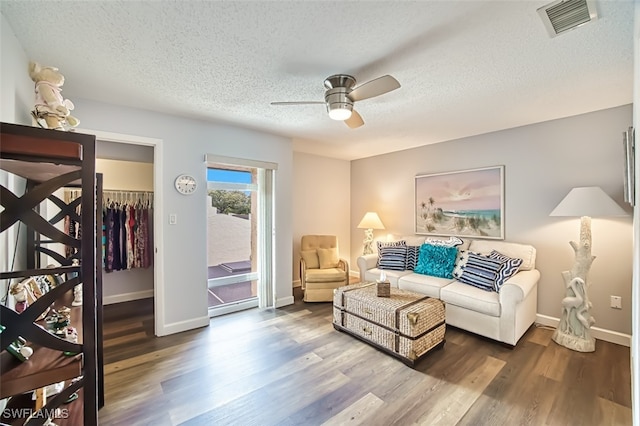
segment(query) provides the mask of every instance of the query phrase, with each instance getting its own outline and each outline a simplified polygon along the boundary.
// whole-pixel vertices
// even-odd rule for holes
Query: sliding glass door
[[[208,303],[210,316],[258,306],[257,293],[257,284],[259,277],[257,266],[257,241],[256,237],[258,212],[256,210],[258,193],[257,170],[244,167],[209,167],[207,173],[208,187],[207,210],[208,270]]]
[[[208,183],[207,212],[208,274],[208,296],[209,315],[214,316],[259,306],[263,307],[272,305],[273,294],[271,240],[272,236],[272,170],[243,164],[243,160],[223,159],[217,157],[213,160],[207,155],[207,179]]]

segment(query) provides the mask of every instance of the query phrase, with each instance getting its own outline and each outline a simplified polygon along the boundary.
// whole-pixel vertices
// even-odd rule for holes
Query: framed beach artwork
[[[452,172],[415,176],[415,234],[447,236],[464,236],[476,238],[499,239],[504,239],[504,166],[489,167]]]

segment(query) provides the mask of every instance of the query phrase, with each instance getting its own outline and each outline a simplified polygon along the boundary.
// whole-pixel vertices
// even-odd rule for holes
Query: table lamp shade
[[[367,212],[364,216],[356,228],[360,229],[385,229],[385,228],[378,215],[374,212]]]
[[[593,186],[591,187],[579,187],[573,188],[555,208],[550,214],[550,216],[561,216],[580,217],[584,216],[593,217],[622,216],[627,216],[626,212],[611,198],[599,187]]]

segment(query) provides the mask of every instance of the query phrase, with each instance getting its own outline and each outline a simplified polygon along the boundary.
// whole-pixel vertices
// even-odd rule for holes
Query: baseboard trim
[[[591,327],[591,331],[594,338],[623,346],[630,347],[631,345],[631,337],[630,335],[596,327]],[[537,314],[536,323],[556,328],[561,320],[558,318]]]
[[[275,303],[275,308],[279,308],[285,306],[294,304],[295,301],[294,296],[289,296],[282,298],[278,298]]]
[[[103,305],[108,305],[118,303],[125,302],[154,297],[154,290],[153,289],[149,290],[145,290],[136,292],[126,293],[103,297]]]
[[[207,314],[207,316],[189,320],[164,325],[161,330],[157,333],[157,337],[169,335],[198,328],[207,327],[210,323],[210,319]]]

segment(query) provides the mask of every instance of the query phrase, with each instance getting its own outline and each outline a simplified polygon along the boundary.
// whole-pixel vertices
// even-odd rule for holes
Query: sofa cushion
[[[374,282],[379,279],[382,273],[384,272],[386,279],[390,282],[391,286],[397,288],[398,286],[398,279],[403,276],[408,275],[414,273],[409,270],[400,271],[392,270],[382,270],[378,268],[373,268],[366,271],[364,275],[365,282]]]
[[[398,288],[419,293],[431,297],[440,298],[440,292],[442,288],[450,284],[453,280],[449,278],[443,278],[413,273],[411,273],[398,278]]]
[[[319,264],[321,269],[336,268],[339,263],[339,256],[337,248],[318,248],[317,251],[318,252]]]
[[[469,251],[466,263],[462,269],[462,273],[457,279],[461,282],[481,289],[487,291],[497,291],[496,287],[496,283],[499,278],[499,274],[504,265],[505,261],[474,253]]]
[[[501,308],[499,300],[499,294],[495,292],[490,292],[455,281],[450,284],[442,288],[440,292],[440,298],[443,302],[491,316],[496,317],[500,317],[501,313]]]
[[[386,270],[406,270],[406,262],[407,246],[393,246],[389,247],[380,247],[379,252],[378,268]]]
[[[310,250],[301,250],[301,258],[305,261],[305,265],[307,269],[316,269],[320,267],[318,254],[315,248]]]
[[[416,273],[434,276],[444,278],[452,278],[452,274],[458,250],[456,247],[438,246],[426,243],[420,246],[420,251],[418,264],[414,270]]]
[[[522,264],[519,268],[519,270],[530,270],[535,269],[536,249],[531,245],[492,240],[472,240],[469,246],[469,250],[487,255],[489,255],[491,251],[495,250],[506,256],[513,258],[518,258],[523,260]]]
[[[519,268],[523,261],[520,259],[511,258],[493,250],[489,256],[491,258],[497,259],[503,262],[503,265],[498,273],[498,276],[495,283],[495,290],[499,292],[499,291],[502,286],[510,277],[514,275],[518,272]]]

